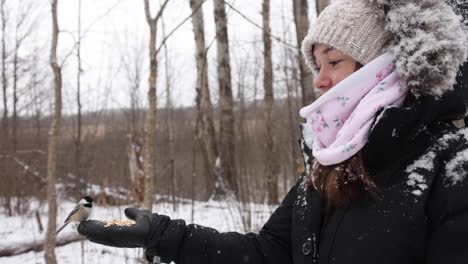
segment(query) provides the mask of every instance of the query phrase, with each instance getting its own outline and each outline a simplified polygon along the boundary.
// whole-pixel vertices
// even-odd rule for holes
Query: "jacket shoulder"
[[[441,162],[439,172],[434,180],[427,206],[428,221],[430,234],[428,244],[427,256],[428,263],[465,263],[468,258],[465,247],[468,242],[468,152],[468,128],[462,129],[454,129],[441,137],[440,141],[442,147],[447,147],[446,152]]]
[[[442,220],[448,215],[456,214],[462,211],[468,213],[468,187],[468,128],[452,129],[440,136],[435,145],[436,150],[442,151],[440,159],[440,167],[433,183],[429,203],[429,209],[430,217],[435,225]]]

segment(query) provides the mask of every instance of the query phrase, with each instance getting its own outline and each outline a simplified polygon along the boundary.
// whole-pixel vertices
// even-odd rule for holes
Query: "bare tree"
[[[17,152],[18,142],[18,103],[19,99],[18,94],[18,87],[20,64],[19,51],[24,41],[30,34],[35,24],[35,20],[31,13],[32,13],[33,6],[32,3],[26,4],[21,0],[18,4],[18,12],[16,15],[14,43],[13,58],[13,109],[12,132],[12,148],[13,152]]]
[[[1,57],[2,63],[2,77],[3,99],[3,108],[2,131],[2,140],[4,149],[8,149],[8,140],[9,136],[8,129],[8,113],[7,94],[7,90],[8,82],[6,74],[7,69],[6,68],[7,53],[6,48],[6,41],[7,37],[6,34],[6,30],[8,19],[5,8],[6,0],[0,0],[0,17],[2,25],[2,53]]]
[[[262,7],[263,29],[263,37],[264,49],[263,53],[264,61],[264,77],[263,81],[264,89],[265,115],[264,121],[265,123],[265,155],[266,159],[265,166],[265,174],[267,182],[268,196],[268,203],[277,203],[278,199],[277,171],[276,166],[274,148],[273,119],[272,121],[274,101],[273,82],[272,51],[270,21],[270,0],[263,0]]]
[[[196,101],[197,113],[199,122],[196,133],[198,134],[197,138],[201,140],[199,141],[204,159],[204,165],[207,172],[208,172],[213,183],[213,188],[212,197],[215,199],[225,194],[222,185],[222,181],[219,168],[216,165],[216,160],[219,156],[219,154],[216,139],[216,132],[214,126],[212,105],[210,95],[208,80],[208,72],[207,51],[205,41],[203,10],[203,0],[190,0],[190,5],[193,15],[192,20],[196,49],[195,53],[196,57],[197,76],[196,87],[197,94]]]
[[[300,77],[298,80],[297,56],[296,51],[285,45],[283,47],[283,67],[284,83],[286,87],[287,105],[288,113],[287,117],[288,125],[288,133],[290,149],[290,159],[288,163],[291,165],[289,173],[284,173],[283,184],[283,191],[285,194],[290,187],[288,185],[288,179],[293,179],[299,174],[298,157],[298,144],[297,139],[298,135],[297,124],[297,107],[298,103],[297,100],[298,96],[294,94],[300,84]],[[288,41],[287,23],[284,12],[282,12],[282,19],[283,39]]]
[[[315,100],[315,97],[313,89],[313,78],[311,72],[307,68],[303,60],[300,52],[303,39],[304,39],[307,34],[308,29],[309,25],[308,12],[308,0],[293,0],[293,5],[294,19],[296,27],[296,35],[298,51],[298,54],[297,54],[300,67],[300,79],[302,95],[302,105],[306,105],[310,103]]]
[[[171,195],[173,207],[173,211],[176,212],[176,206],[175,189],[176,185],[175,180],[175,154],[174,121],[173,107],[172,94],[172,90],[171,83],[172,85],[172,80],[168,50],[166,43],[164,43],[165,71],[166,98],[166,109],[167,113],[166,118],[169,148],[169,173],[171,189]],[[166,36],[166,32],[164,20],[163,16],[161,16],[161,22],[163,34],[164,39]]]
[[[323,9],[328,5],[330,0],[316,0],[316,9],[317,15],[320,14]]]
[[[54,115],[49,134],[49,142],[47,164],[47,190],[48,212],[48,224],[46,236],[45,255],[45,260],[47,264],[56,264],[55,247],[55,236],[57,215],[56,186],[57,178],[56,174],[57,164],[56,160],[57,156],[57,144],[60,131],[62,100],[62,82],[61,69],[58,64],[57,59],[57,53],[58,37],[59,31],[57,17],[57,4],[58,0],[52,0],[51,5],[53,27],[50,58],[50,65],[53,71],[54,76],[55,94],[55,106]]]
[[[234,104],[233,100],[231,78],[231,72],[229,52],[229,46],[226,11],[225,10],[224,0],[214,0],[214,15],[217,40],[216,38],[217,47],[218,77],[220,117],[220,129],[219,138],[220,146],[220,161],[223,178],[231,189],[237,194],[238,192],[237,173],[235,153],[235,129],[233,109]]]
[[[126,123],[128,127],[128,145],[127,149],[129,166],[130,177],[132,185],[132,195],[134,200],[139,203],[143,203],[144,193],[144,171],[142,153],[141,130],[140,121],[141,117],[140,87],[144,61],[144,56],[142,42],[138,37],[136,41],[125,38],[122,43],[121,58],[125,74],[126,80],[128,83],[128,93],[130,101],[130,108],[127,114],[127,118]]]
[[[136,203],[142,203],[144,196],[144,174],[141,132],[141,113],[140,90],[141,80],[143,71],[144,59],[145,55],[143,51],[144,50],[143,41],[138,37],[132,36],[133,39],[128,38],[128,34],[124,34],[125,38],[121,43],[121,59],[128,87],[128,94],[130,102],[130,107],[129,111],[125,111],[126,115],[126,120],[128,141],[128,145],[127,149],[129,170],[132,187],[132,197]]]
[[[82,175],[81,171],[81,167],[82,131],[82,113],[81,90],[81,78],[82,72],[81,49],[81,0],[78,0],[77,26],[78,26],[76,49],[77,68],[76,83],[77,87],[76,94],[77,118],[76,125],[76,133],[74,139],[74,145],[75,149],[74,156],[74,163],[76,178],[81,179]]]
[[[155,141],[156,129],[156,91],[157,69],[157,50],[156,45],[157,27],[157,23],[161,15],[169,0],[165,0],[154,19],[151,15],[149,1],[150,0],[144,0],[145,15],[150,31],[149,51],[150,67],[150,75],[148,79],[148,110],[145,123],[144,136],[144,167],[145,181],[144,200],[143,204],[144,208],[151,210],[153,202],[154,178],[155,155],[156,151]]]
[[[121,61],[128,87],[128,95],[130,102],[130,109],[128,113],[128,118],[127,122],[130,137],[135,140],[141,136],[141,132],[139,128],[141,109],[141,100],[140,96],[141,82],[145,60],[146,55],[144,53],[145,45],[143,39],[139,36],[132,35],[125,33],[123,40],[119,41],[120,49]]]
[[[28,89],[28,94],[30,98],[32,110],[32,114],[34,121],[34,139],[35,137],[33,148],[36,149],[41,149],[43,145],[42,144],[42,121],[41,123],[42,116],[43,104],[45,96],[44,94],[44,90],[40,90],[42,89],[46,74],[41,72],[36,62],[39,61],[39,57],[40,49],[36,47],[33,50],[30,64],[29,68],[30,78],[27,85]]]

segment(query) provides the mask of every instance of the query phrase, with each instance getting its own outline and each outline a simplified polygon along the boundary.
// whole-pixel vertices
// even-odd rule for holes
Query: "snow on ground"
[[[138,263],[136,259],[143,255],[142,249],[127,249],[107,247],[86,241],[73,243],[56,248],[57,263],[75,264],[98,263],[102,264],[125,263]],[[243,227],[238,207],[229,205],[225,202],[194,202],[194,223],[215,228],[221,231],[234,231],[243,232]],[[40,232],[34,214],[23,216],[7,217],[5,213],[0,211],[0,248],[15,242],[33,240],[41,238],[46,234]],[[176,211],[172,209],[172,204],[164,203],[155,205],[153,211],[168,215],[173,219],[183,219],[190,224],[192,208],[191,203],[185,200],[178,204]],[[0,257],[0,264],[45,264],[43,252],[30,252],[12,257]],[[95,204],[93,211],[92,219],[102,220],[121,219],[125,218],[123,211],[126,206],[112,207],[103,207]],[[252,214],[253,230],[260,228],[275,208],[256,204],[250,204],[246,206]],[[58,226],[60,226],[67,214],[75,205],[71,202],[60,203],[58,209]],[[47,213],[44,209],[40,210],[42,222],[46,229],[47,223]],[[76,232],[76,228],[69,225],[61,233]],[[32,202],[31,207],[32,213],[39,206],[39,202]]]

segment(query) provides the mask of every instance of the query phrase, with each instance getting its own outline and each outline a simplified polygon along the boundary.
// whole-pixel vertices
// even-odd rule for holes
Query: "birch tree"
[[[151,210],[153,202],[154,178],[155,157],[156,149],[155,143],[156,129],[156,92],[157,70],[158,69],[157,58],[156,38],[157,36],[157,23],[162,14],[163,11],[169,0],[165,0],[155,17],[151,16],[149,0],[144,0],[144,5],[146,20],[150,30],[149,50],[150,72],[148,80],[148,109],[145,122],[144,135],[144,163],[145,185],[143,207],[149,210]]]
[[[298,51],[297,57],[298,56],[300,75],[300,80],[302,96],[302,105],[307,105],[314,101],[315,97],[313,87],[313,79],[312,74],[307,68],[302,57],[301,50],[302,42],[307,34],[309,25],[308,10],[308,0],[293,0],[293,6],[294,18],[296,29],[296,35]]]
[[[219,196],[224,194],[225,190],[223,190],[221,177],[219,169],[216,165],[216,160],[219,154],[216,139],[216,132],[214,126],[212,105],[210,95],[208,80],[208,72],[207,51],[205,41],[205,37],[203,11],[203,0],[190,0],[190,5],[193,14],[192,21],[196,48],[195,52],[197,72],[196,91],[196,103],[198,119],[200,123],[197,127],[197,136],[202,152],[205,168],[213,182],[213,188],[212,197],[216,199]]]
[[[263,29],[263,37],[264,49],[263,53],[264,61],[264,78],[263,82],[264,88],[265,117],[264,116],[265,126],[265,155],[266,159],[265,166],[265,175],[267,180],[268,196],[268,203],[277,203],[278,197],[277,176],[274,148],[273,121],[272,119],[274,102],[273,83],[272,51],[272,49],[270,22],[270,0],[263,0],[262,7]]]
[[[52,22],[53,26],[50,59],[50,63],[54,76],[55,101],[54,114],[49,134],[49,141],[47,163],[47,190],[48,212],[48,224],[46,236],[45,255],[45,262],[48,264],[56,264],[55,247],[55,236],[57,211],[56,196],[56,170],[57,166],[56,162],[57,154],[57,146],[61,122],[62,96],[62,81],[61,70],[57,61],[57,54],[58,36],[59,32],[57,14],[57,4],[58,0],[51,0]]]
[[[219,95],[220,119],[220,131],[219,135],[220,149],[220,161],[223,180],[226,180],[229,187],[234,193],[238,194],[237,174],[235,152],[235,127],[233,109],[234,104],[233,100],[231,78],[231,70],[229,52],[229,46],[226,11],[225,10],[224,0],[214,0],[214,16],[216,32],[217,56],[217,64]]]

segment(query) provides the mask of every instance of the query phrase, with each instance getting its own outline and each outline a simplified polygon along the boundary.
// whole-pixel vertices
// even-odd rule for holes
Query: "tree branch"
[[[226,0],[223,2],[247,21],[263,31],[265,31],[264,28],[253,21],[237,9],[231,4],[229,3]],[[297,48],[296,46],[289,43],[278,37],[273,35],[274,34],[267,34],[279,42],[283,43],[285,45],[297,50]]]
[[[156,51],[156,54],[158,54],[161,49],[172,34],[175,32],[193,16],[198,10],[198,9],[202,7],[203,3],[207,1],[208,0],[203,0],[201,4],[188,16],[183,20],[173,29],[165,36]]]
[[[166,6],[169,1],[170,0],[165,0],[165,1],[161,6],[159,11],[156,16],[154,20],[155,20],[155,23],[157,23],[163,12]]]

